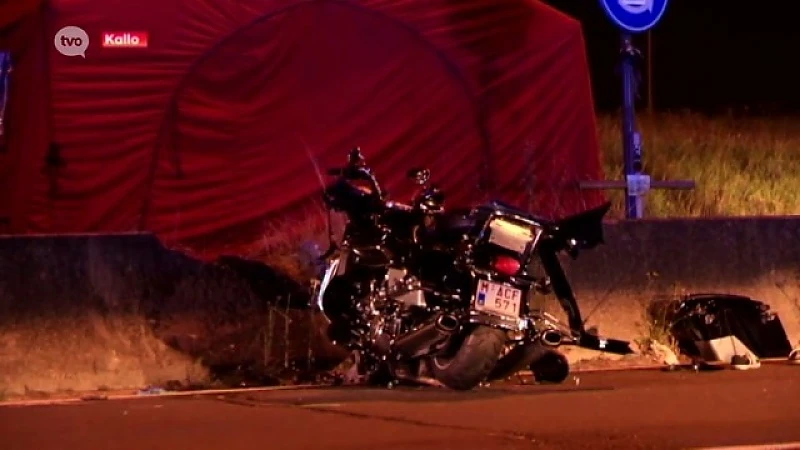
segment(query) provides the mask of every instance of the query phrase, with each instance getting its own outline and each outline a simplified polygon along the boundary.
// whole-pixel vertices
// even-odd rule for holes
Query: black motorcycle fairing
[[[539,254],[542,265],[549,277],[552,290],[568,318],[568,324],[571,330],[578,334],[585,334],[583,319],[576,298],[561,264],[558,258],[558,249],[553,241],[546,240],[540,244]]]
[[[434,216],[433,224],[424,230],[425,238],[429,241],[434,241],[449,246],[458,244],[462,239],[464,235],[471,234],[475,229],[478,220],[471,214],[471,210],[467,209],[453,209]]]
[[[561,264],[558,258],[558,248],[554,246],[555,241],[545,241],[541,245],[539,253],[542,264],[549,276],[553,292],[568,317],[568,324],[578,346],[585,348],[623,355],[631,354],[633,351],[630,346],[629,342],[615,339],[602,338],[588,333],[585,328],[584,321],[572,289]]]
[[[498,211],[503,213],[516,215],[537,222],[548,230],[553,238],[557,238],[562,244],[571,239],[575,240],[580,249],[590,249],[604,243],[603,220],[612,205],[610,201],[599,206],[558,220],[554,220],[535,215],[498,200],[494,200],[479,207],[491,211]]]
[[[359,188],[358,184],[352,180],[344,178],[340,178],[326,188],[324,192],[323,198],[326,204],[335,210],[341,211],[353,216],[362,216],[375,214],[380,212],[385,207],[377,192]]]
[[[413,232],[415,227],[423,223],[424,215],[414,209],[406,209],[395,207],[390,207],[385,209],[381,216],[381,224],[389,229],[392,236],[399,240],[414,240]]]
[[[590,249],[605,243],[604,239],[603,220],[605,216],[609,211],[611,207],[611,202],[607,202],[600,206],[574,215],[569,216],[554,223],[555,227],[554,237],[556,237],[563,243],[571,239],[576,241],[576,245],[582,249]]]

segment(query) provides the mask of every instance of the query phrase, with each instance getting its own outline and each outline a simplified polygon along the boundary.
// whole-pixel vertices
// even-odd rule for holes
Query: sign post
[[[5,113],[7,109],[9,93],[9,80],[12,69],[11,60],[11,53],[9,52],[0,51],[0,154],[5,151],[4,141],[5,137]]]
[[[624,184],[617,182],[605,182],[581,183],[581,188],[600,189],[625,187],[626,193],[626,219],[639,219],[643,217],[644,207],[644,197],[651,188],[686,189],[694,189],[694,181],[668,182],[651,182],[650,177],[643,172],[642,140],[636,124],[635,99],[638,88],[636,66],[642,56],[633,43],[633,35],[648,31],[657,24],[666,10],[668,0],[599,0],[609,18],[621,31],[620,41],[622,70],[623,106],[622,128],[624,172],[625,178]]]

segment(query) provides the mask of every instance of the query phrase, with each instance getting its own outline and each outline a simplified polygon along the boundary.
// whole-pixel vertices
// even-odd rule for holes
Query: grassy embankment
[[[639,124],[642,132],[645,171],[656,179],[694,179],[698,185],[696,191],[650,191],[645,214],[649,217],[675,217],[769,215],[800,215],[800,118],[741,118],[674,115],[639,116]],[[612,179],[621,177],[622,157],[619,119],[611,116],[602,116],[597,120],[607,178]],[[614,211],[618,216],[623,208],[621,191],[608,194],[614,201]]]

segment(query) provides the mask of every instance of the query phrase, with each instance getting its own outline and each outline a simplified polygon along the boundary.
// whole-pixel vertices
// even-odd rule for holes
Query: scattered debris
[[[756,358],[753,358],[749,355],[745,354],[731,356],[730,365],[736,370],[747,370],[761,367],[760,361]]]
[[[654,303],[651,314],[666,317],[671,337],[675,339],[679,352],[692,358],[696,368],[699,361],[708,362],[722,362],[737,370],[746,370],[760,367],[760,358],[790,357],[791,345],[778,315],[766,304],[741,295],[721,294],[690,294],[677,301],[673,300]],[[671,356],[677,361],[674,352]]]
[[[164,393],[165,391],[164,389],[157,387],[148,387],[139,391],[138,390],[138,395],[160,395]]]
[[[650,342],[650,348],[658,360],[665,365],[671,367],[678,366],[680,362],[677,356],[673,350],[668,346],[657,341]]]
[[[788,359],[791,364],[800,364],[800,347],[799,347],[795,349],[789,354]]]

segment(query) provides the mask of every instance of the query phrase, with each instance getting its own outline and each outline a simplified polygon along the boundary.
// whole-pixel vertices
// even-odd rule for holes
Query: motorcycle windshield
[[[574,239],[580,243],[581,248],[589,249],[601,244],[605,243],[603,229],[603,219],[610,209],[612,203],[608,202],[599,207],[561,219],[555,223],[558,230],[559,237],[565,240]]]

